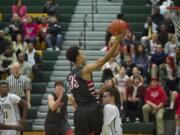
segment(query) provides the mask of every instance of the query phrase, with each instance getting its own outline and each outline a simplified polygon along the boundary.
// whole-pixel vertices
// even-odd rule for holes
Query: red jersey
[[[155,104],[158,105],[161,103],[162,103],[166,104],[167,98],[167,96],[164,89],[159,85],[155,86],[157,87],[153,87],[149,86],[146,90],[146,92],[144,100],[145,102],[150,101]]]

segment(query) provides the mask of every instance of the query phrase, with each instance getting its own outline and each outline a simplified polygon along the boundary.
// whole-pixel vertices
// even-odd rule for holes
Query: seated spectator
[[[120,35],[122,31],[122,30],[127,29],[129,29],[129,27],[128,23],[123,20],[122,19],[122,14],[118,14],[117,17],[117,19],[113,20],[112,21],[109,25],[107,29],[105,38],[106,46],[107,46],[112,35],[113,36]]]
[[[174,109],[175,107],[175,112],[176,112],[175,116],[176,126],[176,130],[175,135],[179,135],[180,133],[180,94],[175,91],[173,92],[172,92],[171,96],[171,100],[170,109]]]
[[[39,29],[38,33],[39,41],[42,42],[45,38],[47,34],[48,27],[47,18],[46,16],[42,16],[40,20],[41,22],[38,26],[38,31]]]
[[[15,15],[14,13],[10,23],[9,28],[9,33],[12,37],[12,41],[15,41],[18,34],[23,34],[23,25],[21,19],[18,15],[18,14],[15,13]]]
[[[169,35],[168,30],[167,32],[167,28],[163,23],[162,25],[161,23],[160,28],[158,35],[158,40],[164,49],[166,43],[167,43]]]
[[[116,62],[113,57],[111,58],[110,59],[110,60],[103,65],[102,70],[103,71],[102,82],[106,82],[107,80],[112,78],[117,74],[119,70],[119,66]]]
[[[132,71],[132,75],[130,76],[130,80],[133,81],[133,79],[135,76],[139,76],[141,79],[141,84],[144,84],[144,79],[141,75],[141,72],[138,67],[134,66],[136,67],[133,67]]]
[[[56,17],[54,16],[55,17],[51,17],[51,20],[49,24],[48,33],[45,39],[48,49],[49,50],[53,50],[54,48],[57,52],[59,49],[62,49],[62,38],[61,31],[61,27],[58,22]]]
[[[157,33],[153,33],[152,35],[152,39],[148,41],[150,42],[147,43],[147,49],[148,49],[147,53],[151,55],[152,55],[156,52],[157,46],[159,43],[158,38],[158,34]]]
[[[125,57],[125,62],[121,64],[123,65],[121,66],[124,66],[126,70],[126,74],[129,76],[133,75],[132,74],[132,69],[137,65],[132,62],[132,57],[130,55]]]
[[[159,79],[163,87],[165,88],[167,95],[170,95],[170,91],[172,90],[176,90],[176,65],[174,61],[174,58],[170,56],[169,55],[166,59],[166,63],[160,65],[159,72]]]
[[[169,12],[167,8],[173,5],[173,1],[171,0],[164,0],[160,6],[159,6],[161,14],[164,15]]]
[[[144,122],[149,122],[149,113],[151,113],[155,115],[156,121],[156,125],[157,135],[164,135],[164,119],[163,121],[164,115],[164,107],[167,101],[167,97],[165,91],[162,86],[161,87],[157,79],[158,78],[152,78],[151,83],[147,88],[146,91],[144,99],[145,103],[145,104],[142,109],[143,113],[143,116]]]
[[[126,120],[129,121],[129,117],[132,116],[133,116],[133,119],[134,117],[136,121],[140,121],[142,114],[142,108],[144,100],[145,92],[146,89],[144,85],[142,85],[142,81],[140,76],[134,76],[132,82],[132,84],[131,85],[127,87],[126,92],[126,101],[124,103],[125,110],[127,115]]]
[[[174,35],[170,35],[169,37],[169,41],[165,44],[165,46],[164,50],[166,54],[173,57],[176,62],[176,48],[177,44],[176,41],[176,37]]]
[[[158,73],[159,65],[163,64],[163,62],[164,64],[167,56],[164,52],[164,48],[163,50],[162,45],[158,44],[160,45],[157,45],[157,50],[156,51],[152,56],[150,61],[151,65],[150,68],[151,66],[151,77],[157,77]]]
[[[12,11],[13,15],[14,13],[18,14],[18,15],[20,18],[24,18],[25,17],[27,13],[27,9],[25,5],[23,5],[22,0],[16,0],[15,4],[13,5],[12,6]]]
[[[17,59],[21,69],[21,74],[25,76],[30,79],[31,79],[32,69],[32,65],[31,65],[25,61],[25,55],[24,57],[25,54],[21,52],[20,54],[19,52]]]
[[[175,28],[173,22],[171,18],[171,14],[169,13],[168,13],[164,16],[164,20],[162,24],[164,24],[166,26],[168,33],[173,34],[175,33]]]
[[[59,13],[58,8],[59,10],[59,6],[56,2],[56,0],[47,0],[47,1],[44,5],[43,9],[43,13],[47,13],[49,16],[58,16]]]
[[[36,32],[38,32],[38,28],[37,24],[33,22],[33,20],[32,16],[28,16],[27,18],[27,22],[25,23],[24,24],[24,39],[27,40],[31,41],[36,42],[36,37],[38,33]]]
[[[1,28],[0,30],[0,56],[3,52],[4,54],[5,49],[9,44],[9,43],[4,37],[4,32]]]
[[[121,104],[120,110],[123,110],[124,109],[123,104],[125,99],[126,101],[126,92],[127,82],[129,81],[129,77],[126,75],[126,71],[125,67],[121,66],[123,67],[120,67],[118,74],[113,78],[114,83],[115,81],[115,86],[118,88],[120,96]]]
[[[156,22],[156,25],[160,26],[160,23],[161,25],[164,20],[164,16],[161,14],[160,15],[160,11],[159,7],[156,7],[155,10],[154,14],[152,15],[152,19],[155,24]]]
[[[135,54],[133,58],[133,63],[137,64],[136,65],[140,70],[143,77],[147,77],[147,74],[149,62],[148,57],[145,51],[145,49],[143,45],[138,45],[136,48]]]
[[[146,45],[146,42],[152,38],[152,33],[156,33],[157,31],[158,26],[154,23],[151,16],[149,16],[148,15],[147,20],[144,25],[144,28],[142,34],[141,43],[142,45]]]
[[[32,42],[31,41],[28,45],[28,50],[27,50],[25,55],[25,59],[27,62],[28,63],[32,66],[32,71],[34,78],[34,80],[38,80],[40,79],[40,75],[42,60],[41,56],[38,54],[34,48],[34,46]]]
[[[1,67],[0,71],[1,79],[5,79],[7,78],[3,78],[2,75],[7,75],[5,74],[10,75],[10,70],[13,63],[17,61],[16,59],[16,55],[14,54],[10,45],[7,45],[3,54],[1,55],[0,56],[0,67]]]
[[[13,47],[12,45],[13,51],[14,51],[16,55],[20,52],[25,53],[27,49],[27,43],[23,41],[22,36],[21,34],[18,34],[15,41],[13,43]]]

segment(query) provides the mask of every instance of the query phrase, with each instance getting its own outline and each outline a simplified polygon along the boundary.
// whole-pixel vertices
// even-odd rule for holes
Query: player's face
[[[103,97],[103,101],[102,99],[103,103],[103,104],[107,104],[111,102],[112,95],[111,97],[109,93],[110,92],[104,92]]]
[[[79,56],[78,54],[80,64],[82,65],[86,64],[86,58],[84,52],[81,50],[79,50]]]
[[[55,86],[55,92],[57,96],[59,96],[63,94],[64,94],[64,87],[62,85],[58,84]]]
[[[1,97],[2,97],[6,96],[9,90],[8,87],[9,86],[5,84],[1,84],[0,87],[0,93]]]

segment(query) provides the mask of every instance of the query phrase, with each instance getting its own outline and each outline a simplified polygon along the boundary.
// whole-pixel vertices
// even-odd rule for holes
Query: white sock
[[[176,131],[175,135],[180,135],[180,126],[176,126]]]

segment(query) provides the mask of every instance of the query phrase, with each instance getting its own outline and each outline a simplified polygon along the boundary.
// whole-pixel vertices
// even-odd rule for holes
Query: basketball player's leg
[[[74,135],[74,132],[66,119],[65,119],[61,121],[61,124],[59,130],[60,135]]]

